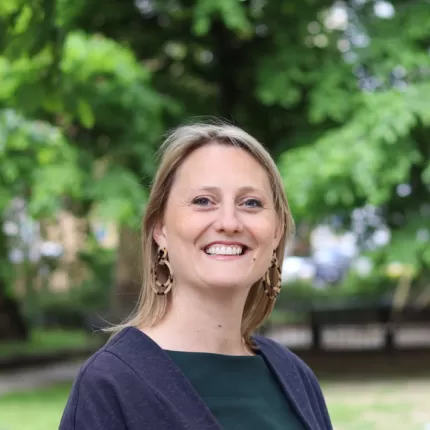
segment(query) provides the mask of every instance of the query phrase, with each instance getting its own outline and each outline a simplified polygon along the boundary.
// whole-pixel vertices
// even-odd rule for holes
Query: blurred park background
[[[289,246],[283,272],[283,290],[273,315],[262,331],[294,350],[310,364],[320,378],[336,430],[428,430],[430,426],[430,0],[270,0],[67,0],[0,0],[0,429],[5,430],[55,430],[58,426],[74,374],[81,363],[107,339],[96,329],[117,321],[133,308],[140,285],[139,226],[154,169],[156,152],[166,130],[196,116],[217,116],[239,125],[265,143],[278,164],[297,225],[297,239]]]

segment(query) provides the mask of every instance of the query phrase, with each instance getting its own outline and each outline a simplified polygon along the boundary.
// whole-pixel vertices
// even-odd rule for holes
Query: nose
[[[235,205],[223,205],[219,210],[217,214],[218,216],[215,225],[216,230],[223,233],[228,234],[234,234],[241,233],[244,227],[242,222],[238,215]]]

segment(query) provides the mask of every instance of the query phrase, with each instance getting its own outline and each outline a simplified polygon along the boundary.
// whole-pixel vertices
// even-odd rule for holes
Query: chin
[[[208,285],[212,289],[216,289],[222,291],[233,291],[231,290],[241,291],[249,289],[251,285],[246,279],[242,278],[232,279],[231,277],[227,278],[221,277],[213,277],[204,281],[205,285]]]

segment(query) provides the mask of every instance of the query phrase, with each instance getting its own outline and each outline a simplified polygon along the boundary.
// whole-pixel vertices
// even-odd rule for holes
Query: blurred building
[[[116,226],[112,223],[104,223],[97,220],[88,220],[84,218],[79,218],[64,210],[60,210],[53,219],[36,222],[29,215],[26,209],[25,201],[21,199],[15,199],[12,203],[3,226],[3,230],[9,240],[10,248],[9,259],[14,266],[16,275],[16,287],[18,292],[23,293],[29,289],[39,290],[45,288],[55,291],[66,290],[72,286],[81,284],[88,276],[88,269],[80,258],[80,253],[86,249],[89,231],[94,235],[99,245],[104,248],[115,249],[118,245],[118,232]]]

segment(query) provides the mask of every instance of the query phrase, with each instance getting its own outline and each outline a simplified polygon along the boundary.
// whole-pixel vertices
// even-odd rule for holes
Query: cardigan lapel
[[[301,420],[308,430],[318,430],[319,426],[315,418],[301,377],[294,362],[290,358],[287,354],[283,354],[274,348],[267,344],[267,340],[259,336],[252,337],[259,347],[264,358],[282,386],[284,393],[291,403]]]
[[[150,338],[142,332],[134,327],[124,329],[124,334],[129,338],[127,344],[131,339],[131,344],[137,346],[124,351],[127,356],[128,360],[132,360],[135,365],[135,369],[141,378],[150,385],[161,390],[164,398],[170,405],[181,413],[187,420],[187,428],[192,430],[196,429],[203,430],[222,430],[220,425],[200,396],[180,369],[173,361],[163,349]],[[141,354],[142,347],[138,345],[144,345],[145,353],[143,360]]]

